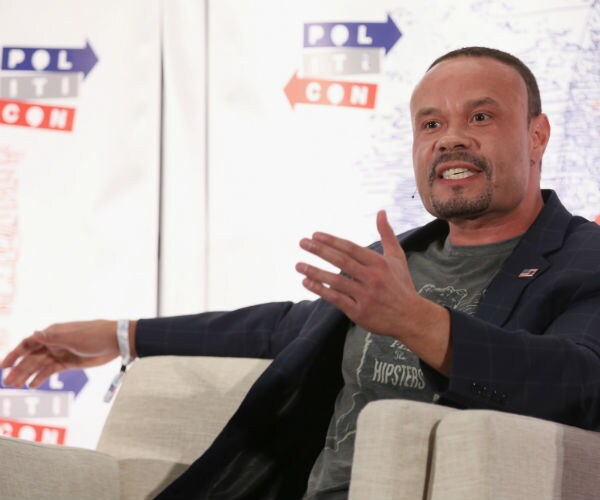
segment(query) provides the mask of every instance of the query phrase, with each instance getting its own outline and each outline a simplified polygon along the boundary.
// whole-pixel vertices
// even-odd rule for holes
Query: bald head
[[[521,60],[509,53],[497,49],[475,46],[457,49],[449,52],[439,57],[429,66],[428,71],[441,62],[447,60],[458,57],[470,57],[479,58],[483,57],[490,58],[505,64],[515,69],[522,79],[526,88],[528,100],[528,111],[527,116],[529,122],[534,117],[542,114],[541,103],[541,99],[538,85],[535,77],[531,71]]]

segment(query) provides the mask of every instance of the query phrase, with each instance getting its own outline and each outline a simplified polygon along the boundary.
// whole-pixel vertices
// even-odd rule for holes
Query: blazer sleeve
[[[273,358],[296,337],[313,310],[315,302],[305,301],[299,303],[285,302],[278,302],[263,304],[226,312],[209,312],[191,315],[146,319],[139,320],[137,324],[135,342],[137,354],[141,357],[155,355],[199,355],[245,357]]]
[[[600,429],[600,272],[594,272],[571,293],[558,290],[546,297],[546,303],[552,305],[540,311],[540,303],[533,300],[527,301],[518,308],[517,319],[502,327],[493,324],[482,319],[451,310],[451,330],[453,351],[452,370],[448,379],[424,365],[424,370],[443,400],[462,408],[488,408],[529,415],[589,429]]]

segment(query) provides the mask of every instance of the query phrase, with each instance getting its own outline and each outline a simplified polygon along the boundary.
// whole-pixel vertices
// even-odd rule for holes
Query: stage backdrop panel
[[[39,0],[0,0],[0,46],[2,61],[0,75],[0,348],[3,354],[21,338],[54,322],[79,319],[155,316],[156,312],[158,218],[160,77],[159,8],[158,0],[47,1]],[[114,363],[107,367],[64,374],[52,379],[42,392],[2,390],[1,433],[48,442],[94,447],[109,406],[101,399],[118,367]],[[35,403],[25,404],[24,396]]]
[[[596,0],[568,0],[501,2],[466,0],[462,2],[377,0],[350,3],[342,0],[283,2],[276,0],[217,0],[209,2],[209,266],[208,309],[231,308],[261,301],[310,298],[293,267],[300,258],[311,261],[298,247],[298,241],[316,230],[329,231],[366,245],[378,238],[374,225],[377,209],[386,209],[397,233],[431,219],[414,193],[409,108],[410,93],[431,62],[440,55],[461,46],[478,45],[497,47],[515,54],[530,66],[539,79],[544,106],[554,130],[543,165],[543,185],[557,190],[570,209],[593,220],[600,215],[600,145],[599,141],[600,61],[598,54],[599,9]]]
[[[161,13],[163,69],[163,170],[161,186],[162,194],[160,281],[159,286],[159,314],[164,315],[184,314],[203,310],[206,300],[206,133],[206,20],[206,0],[163,0]]]

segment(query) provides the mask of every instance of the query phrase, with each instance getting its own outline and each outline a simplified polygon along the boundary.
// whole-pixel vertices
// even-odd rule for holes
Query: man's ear
[[[531,164],[541,164],[541,160],[549,140],[551,129],[547,116],[543,113],[532,118],[529,127],[529,155]]]

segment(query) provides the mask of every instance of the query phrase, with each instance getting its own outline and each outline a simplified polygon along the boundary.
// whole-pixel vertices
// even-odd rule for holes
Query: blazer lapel
[[[522,293],[534,280],[539,278],[550,265],[546,258],[540,254],[539,249],[527,241],[521,241],[517,247],[507,259],[487,290],[474,315],[498,326],[503,325],[516,305]]]
[[[544,208],[536,220],[524,235],[512,254],[508,257],[488,288],[484,297],[478,307],[475,315],[500,327],[504,324],[515,307],[525,289],[541,276],[551,265],[545,256],[562,246],[566,232],[572,216],[562,205],[553,191],[543,191],[545,202]]]
[[[545,205],[538,217],[523,237],[513,252],[506,260],[488,288],[474,315],[499,326],[504,324],[516,305],[524,290],[543,274],[551,266],[545,256],[562,246],[567,229],[573,218],[560,201],[554,191],[542,190]],[[397,237],[405,251],[418,251],[424,249],[431,241],[444,237],[448,232],[447,222],[440,220],[434,220],[423,227],[403,233]],[[377,251],[381,251],[379,242],[371,247]]]

